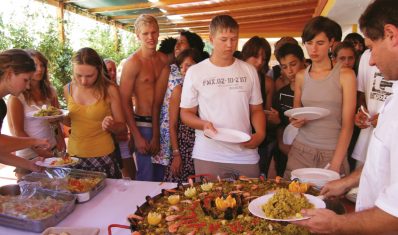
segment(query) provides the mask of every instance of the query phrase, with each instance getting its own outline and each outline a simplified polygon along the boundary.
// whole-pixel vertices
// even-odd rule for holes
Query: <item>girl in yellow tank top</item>
[[[82,160],[74,167],[80,169],[105,172],[109,178],[120,178],[120,171],[112,155],[114,151],[114,144],[111,134],[120,134],[127,131],[124,117],[122,111],[119,92],[115,84],[106,78],[104,74],[104,68],[102,60],[95,50],[88,48],[81,48],[74,56],[72,60],[73,66],[73,81],[64,87],[64,96],[66,97],[69,114],[69,118],[66,122],[71,128],[71,132],[68,143],[68,151],[70,155],[79,157]]]

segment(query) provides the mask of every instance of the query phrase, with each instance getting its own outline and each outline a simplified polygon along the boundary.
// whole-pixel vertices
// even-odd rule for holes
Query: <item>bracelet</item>
[[[181,152],[177,149],[176,149],[172,151],[173,155],[181,154],[179,153]]]

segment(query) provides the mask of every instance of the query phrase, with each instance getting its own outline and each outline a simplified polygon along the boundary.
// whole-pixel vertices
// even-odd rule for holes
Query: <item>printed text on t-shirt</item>
[[[202,82],[202,86],[211,86],[216,85],[220,87],[224,87],[236,85],[247,82],[247,77],[230,77],[226,78],[213,78],[205,80]]]

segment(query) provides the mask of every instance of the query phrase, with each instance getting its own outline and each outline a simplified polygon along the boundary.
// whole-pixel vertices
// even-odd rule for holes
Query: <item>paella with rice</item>
[[[248,209],[248,205],[250,201],[281,188],[288,188],[290,182],[260,179],[255,179],[243,177],[233,180],[224,180],[218,179],[213,182],[209,182],[202,178],[201,182],[195,183],[191,182],[187,185],[179,184],[176,189],[167,190],[163,190],[162,193],[154,197],[146,196],[146,203],[139,207],[135,213],[128,216],[131,226],[134,235],[143,234],[243,234],[251,235],[260,234],[310,234],[307,230],[292,224],[271,221],[256,217],[251,214]],[[312,187],[307,190],[311,191]]]

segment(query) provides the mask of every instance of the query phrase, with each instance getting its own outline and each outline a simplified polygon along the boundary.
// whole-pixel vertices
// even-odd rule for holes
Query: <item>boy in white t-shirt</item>
[[[265,115],[262,109],[262,100],[258,76],[255,68],[247,63],[233,57],[233,53],[237,47],[239,26],[233,18],[227,15],[221,15],[213,18],[210,24],[210,34],[209,39],[213,46],[213,52],[210,58],[189,68],[184,81],[180,107],[181,107],[181,118],[184,123],[197,130],[193,154],[196,175],[207,173],[224,177],[230,174],[237,174],[252,177],[259,177],[259,172],[257,147],[265,137]],[[204,136],[203,131],[208,129],[217,133],[217,128],[228,128],[244,132],[252,136],[248,142],[237,144],[217,141]],[[252,125],[256,133],[252,135]]]
[[[366,159],[366,155],[370,139],[374,129],[376,127],[380,110],[383,105],[385,100],[393,93],[392,87],[395,81],[391,80],[385,80],[377,67],[369,65],[370,55],[370,50],[366,50],[361,57],[358,70],[358,75],[357,80],[359,96],[358,101],[359,105],[363,105],[365,109],[370,114],[371,118],[368,118],[360,108],[355,117],[355,123],[361,130],[361,131],[352,154],[352,157],[358,161],[357,166],[363,165]]]

